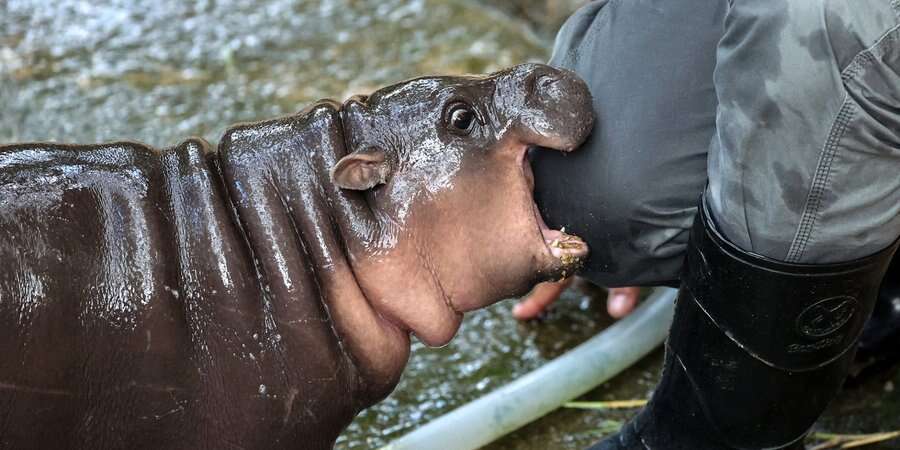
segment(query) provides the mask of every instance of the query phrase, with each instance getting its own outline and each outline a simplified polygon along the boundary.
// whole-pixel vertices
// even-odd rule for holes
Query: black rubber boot
[[[668,339],[662,378],[647,406],[616,435],[591,448],[595,450],[632,449],[696,450],[719,449],[803,449],[803,438],[842,385],[854,356],[857,340],[874,306],[879,285],[898,243],[869,257],[847,263],[820,265],[787,264],[744,251],[726,241],[715,229],[703,205],[693,228],[673,322]]]
[[[854,367],[854,382],[860,382],[869,376],[880,373],[883,369],[891,367],[900,359],[900,258],[895,257],[888,269],[882,282],[872,316],[866,324],[860,339]]]

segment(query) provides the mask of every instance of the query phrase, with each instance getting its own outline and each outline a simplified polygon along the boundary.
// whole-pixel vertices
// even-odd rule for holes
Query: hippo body
[[[333,239],[332,224],[316,174],[316,165],[327,169],[343,151],[340,129],[335,109],[326,103],[306,114],[230,130],[217,154],[202,140],[191,140],[162,152],[133,142],[92,146],[22,145],[0,149],[0,261],[0,342],[6,356],[0,362],[3,383],[16,387],[0,391],[0,411],[4,411],[3,442],[15,448],[50,448],[32,437],[37,428],[50,440],[83,448],[116,448],[136,443],[146,448],[227,448],[229,442],[249,449],[303,443],[300,448],[327,448],[361,407],[387,392],[364,393],[352,360],[340,347],[340,340],[326,313],[328,280],[322,280],[310,252],[316,245],[333,259],[345,259]],[[263,169],[289,154],[306,156],[284,172]],[[269,178],[279,176],[306,178],[307,184]],[[38,397],[44,409],[34,411]]]
[[[17,144],[0,147],[0,350],[0,448],[138,449],[181,448],[331,448],[339,434],[359,411],[385,397],[396,384],[408,357],[410,332],[429,344],[442,344],[455,333],[461,313],[519,292],[537,279],[558,276],[587,252],[576,238],[550,230],[531,233],[565,239],[579,248],[564,257],[510,253],[473,270],[487,278],[482,286],[451,276],[475,250],[446,252],[423,228],[427,225],[451,241],[443,227],[459,228],[480,214],[459,207],[488,178],[519,153],[504,155],[499,149],[555,144],[566,151],[585,138],[591,121],[560,130],[545,130],[496,112],[484,112],[483,131],[435,135],[435,126],[468,118],[456,113],[428,113],[453,95],[476,88],[474,98],[491,98],[509,77],[520,87],[537,73],[562,73],[543,66],[526,66],[484,78],[438,78],[415,80],[340,104],[324,100],[296,115],[230,128],[215,152],[207,142],[195,138],[163,151],[130,141],[98,145]],[[378,123],[403,125],[389,133],[378,132]],[[573,81],[574,96],[580,103],[587,91]],[[589,99],[575,111],[589,116]],[[506,283],[498,266],[514,272]],[[479,139],[476,152],[464,139]],[[398,143],[405,132],[414,145]],[[530,223],[510,233],[520,236]],[[483,209],[501,205],[489,199]]]

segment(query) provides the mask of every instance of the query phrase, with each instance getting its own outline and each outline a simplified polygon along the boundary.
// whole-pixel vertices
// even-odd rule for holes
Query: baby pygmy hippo
[[[546,227],[533,202],[531,169],[525,151],[536,146],[570,152],[586,138],[593,125],[588,89],[574,74],[542,65],[522,65],[484,77],[432,77],[413,79],[340,104],[324,100],[295,115],[231,127],[216,149],[198,138],[161,151],[132,141],[85,146],[31,143],[0,146],[0,353],[0,447],[23,449],[269,449],[280,448],[327,449],[358,412],[385,397],[395,387],[408,358],[411,332],[428,345],[443,345],[457,332],[463,313],[524,292],[534,283],[570,273],[589,251],[581,239]]]

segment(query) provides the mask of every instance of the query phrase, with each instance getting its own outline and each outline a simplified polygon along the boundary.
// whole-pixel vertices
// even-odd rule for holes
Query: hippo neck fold
[[[374,309],[366,294],[365,284],[380,281],[374,272],[380,264],[371,257],[368,246],[379,236],[377,221],[360,193],[342,191],[329,181],[329,170],[346,152],[338,109],[333,102],[319,102],[300,114],[252,124],[237,125],[228,131],[219,146],[223,177],[249,245],[252,249],[261,283],[275,302],[296,302],[303,293],[297,292],[293,278],[313,277],[321,300],[334,326],[336,337],[359,371],[360,397],[365,406],[382,398],[393,389],[407,361],[409,349],[409,333],[384,318]]]

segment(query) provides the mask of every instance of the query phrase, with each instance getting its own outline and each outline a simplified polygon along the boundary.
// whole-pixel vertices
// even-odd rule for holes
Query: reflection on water
[[[229,124],[294,112],[321,97],[341,98],[413,76],[437,73],[484,72],[523,62],[544,60],[558,22],[582,0],[507,0],[493,4],[463,0],[237,0],[157,1],[0,0],[0,142],[39,140],[86,142],[133,139],[164,147],[196,134],[215,142]],[[591,302],[588,294],[572,293],[544,323],[516,324],[508,314],[509,302],[469,315],[458,338],[444,349],[427,349],[416,343],[410,365],[396,392],[381,404],[363,413],[340,438],[338,449],[372,449],[407,431],[530,370],[586,339],[609,322],[602,313],[602,301]],[[490,446],[494,449],[581,448],[631,413],[561,410]],[[900,428],[900,389],[885,393],[882,380],[845,393],[823,424],[832,430],[845,431]],[[619,378],[588,394],[588,398],[607,400],[645,397],[653,388],[661,354],[657,353]]]

